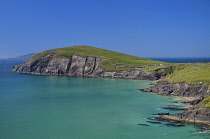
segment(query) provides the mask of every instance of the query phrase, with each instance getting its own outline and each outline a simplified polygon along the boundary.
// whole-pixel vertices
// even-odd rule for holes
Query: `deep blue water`
[[[195,63],[206,62],[210,62],[210,57],[202,57],[198,58],[190,57],[174,58],[159,58],[155,57],[157,58],[150,57],[149,59],[151,59],[161,61],[173,63]]]
[[[175,100],[180,100],[177,98],[164,96],[160,96],[155,94],[139,92],[139,89],[148,87],[151,81],[126,80],[118,79],[83,78],[75,78],[63,76],[39,76],[15,73],[10,71],[9,69],[0,69],[0,139],[155,139],[208,139],[210,135],[209,130],[202,130],[192,125],[186,125],[182,127],[174,127],[173,124],[167,122],[157,121],[150,119],[156,116],[157,113],[164,112],[177,113],[178,111],[167,110],[163,107],[170,106],[174,106],[183,107],[187,105],[179,103],[171,103]],[[10,61],[10,62],[0,63],[0,68],[10,67],[19,63]]]

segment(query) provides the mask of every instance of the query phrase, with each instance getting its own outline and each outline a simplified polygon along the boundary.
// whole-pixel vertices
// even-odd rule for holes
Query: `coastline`
[[[201,114],[195,112],[195,108],[194,107],[206,97],[209,96],[205,93],[208,91],[208,87],[194,86],[187,85],[186,83],[181,83],[177,84],[164,81],[158,81],[153,78],[153,82],[151,87],[145,89],[141,89],[142,92],[152,92],[160,95],[171,96],[177,96],[182,100],[184,101],[181,102],[190,104],[188,110],[181,113],[170,115],[165,115],[160,117],[156,117],[155,119],[160,120],[172,122],[177,122],[193,124],[197,124],[210,125],[210,116],[209,118],[208,114],[203,118],[201,115],[204,113],[209,113],[207,112],[209,111],[201,111]],[[147,78],[136,78],[133,76],[135,78],[127,78],[120,76],[117,74],[119,76],[108,76],[89,75],[85,76],[71,75],[67,75],[57,74],[60,76],[69,76],[76,77],[95,78],[107,78],[136,80],[152,80],[146,76]],[[57,75],[55,74],[48,74],[34,73],[18,71],[17,70],[14,72],[36,75]],[[196,119],[193,117],[197,117],[197,115],[201,118]],[[110,75],[115,75],[113,74],[107,74]],[[190,112],[192,111],[191,108],[194,112]],[[104,73],[102,70],[103,74],[104,75]],[[200,93],[197,92],[201,91],[200,92]]]
[[[166,81],[160,81],[160,79],[166,78],[168,74],[173,73],[173,66],[165,67],[161,67],[161,68],[150,71],[145,70],[141,68],[137,69],[131,69],[127,71],[122,70],[116,71],[106,71],[99,65],[103,58],[95,57],[90,56],[86,57],[78,55],[72,55],[72,57],[68,59],[66,58],[61,58],[55,57],[56,53],[50,53],[39,58],[34,61],[30,61],[30,60],[25,63],[15,66],[14,66],[12,71],[19,73],[23,73],[37,75],[54,75],[59,76],[64,75],[72,77],[77,77],[100,78],[108,78],[121,79],[142,80],[146,80],[155,81],[151,87],[145,89],[141,89],[142,92],[152,92],[160,95],[173,96],[177,96],[183,99],[183,103],[188,103],[192,106],[188,110],[182,113],[174,115],[169,115],[166,117],[162,116],[162,119],[166,120],[167,119],[170,121],[169,119],[179,121],[181,122],[186,121],[193,121],[194,125],[196,123],[200,124],[201,122],[204,123],[203,121],[210,122],[210,110],[199,110],[203,106],[197,106],[202,100],[210,95],[209,91],[208,86],[202,86],[202,84],[194,85],[187,84],[186,82],[182,82],[174,83]],[[190,112],[194,111],[195,113]]]
[[[205,125],[209,126],[210,124],[210,112],[209,108],[205,108],[205,104],[201,103],[203,99],[209,96],[209,91],[207,87],[200,86],[196,86],[184,85],[183,88],[178,85],[177,84],[164,81],[160,81],[158,82],[157,82],[152,86],[148,88],[144,89],[140,89],[140,91],[145,92],[150,92],[161,95],[168,96],[175,96],[179,97],[182,101],[182,103],[184,103],[189,104],[189,108],[184,111],[180,113],[170,115],[165,115],[158,117],[154,118],[157,120],[172,122],[184,123],[198,125]],[[172,107],[172,109],[176,109],[176,107]],[[179,88],[176,87],[179,86]],[[184,83],[179,83],[182,84]]]
[[[172,66],[166,67],[160,67],[159,69],[151,71],[148,71],[144,69],[140,68],[132,68],[128,70],[124,70],[108,71],[104,69],[100,66],[101,61],[103,61],[103,58],[95,57],[89,57],[91,56],[86,57],[78,55],[72,55],[72,57],[68,59],[66,58],[51,58],[57,54],[51,53],[32,62],[30,60],[25,63],[18,65],[14,66],[12,70],[13,71],[18,73],[22,73],[38,75],[64,75],[68,76],[85,77],[92,77],[113,78],[129,79],[142,80],[150,80],[152,81],[164,78],[167,76],[167,72],[171,67]]]

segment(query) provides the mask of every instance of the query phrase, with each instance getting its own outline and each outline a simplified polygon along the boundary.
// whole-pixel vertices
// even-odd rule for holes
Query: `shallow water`
[[[176,106],[184,106],[183,104],[171,103],[178,98],[155,95],[157,94],[146,93],[140,92],[139,89],[147,87],[151,81],[142,81],[115,79],[85,78],[73,78],[62,76],[38,76],[14,73],[6,69],[0,69],[0,139],[39,139],[44,138],[51,139],[140,139],[166,139],[170,138],[175,139],[200,139],[207,138],[210,134],[208,130],[203,130],[191,125],[186,125],[182,127],[176,127],[167,122],[157,121],[149,119],[156,116],[157,113],[164,112],[176,113],[177,111],[164,109],[164,107],[173,105]]]

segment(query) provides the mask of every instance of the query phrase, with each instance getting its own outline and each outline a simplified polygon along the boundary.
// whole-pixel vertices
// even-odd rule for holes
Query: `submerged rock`
[[[185,125],[183,124],[175,124],[169,123],[171,124],[165,124],[165,126],[170,127],[181,127]]]
[[[162,122],[151,121],[147,121],[148,123],[157,124],[162,124]]]
[[[148,126],[150,125],[144,124],[139,124],[138,125],[144,126]]]

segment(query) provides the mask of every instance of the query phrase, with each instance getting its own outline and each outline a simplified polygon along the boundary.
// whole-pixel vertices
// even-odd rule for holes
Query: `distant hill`
[[[11,58],[7,58],[6,60],[12,60],[23,61],[27,61],[28,60],[35,55],[37,54],[35,53],[32,53],[24,55]]]

